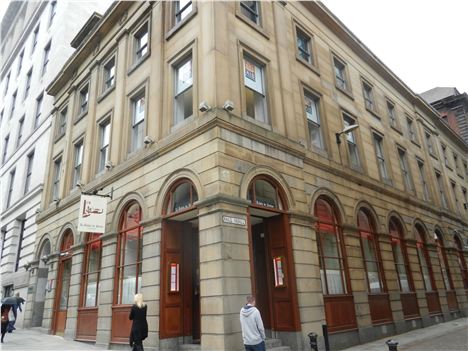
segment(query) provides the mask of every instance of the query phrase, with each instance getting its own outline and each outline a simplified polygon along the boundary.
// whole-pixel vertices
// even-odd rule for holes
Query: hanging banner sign
[[[98,196],[90,195],[81,195],[79,215],[78,222],[78,231],[86,232],[101,233],[105,233],[105,228],[107,209],[107,198]]]

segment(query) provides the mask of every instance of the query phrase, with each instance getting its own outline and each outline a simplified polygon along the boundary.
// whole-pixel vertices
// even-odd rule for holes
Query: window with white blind
[[[244,89],[246,108],[246,115],[256,120],[264,123],[268,123],[267,110],[265,80],[265,66],[248,56],[244,55],[243,61]]]

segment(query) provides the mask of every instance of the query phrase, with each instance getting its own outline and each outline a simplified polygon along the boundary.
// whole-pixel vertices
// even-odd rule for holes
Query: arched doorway
[[[57,281],[54,308],[54,321],[52,330],[53,334],[63,335],[66,325],[70,283],[72,264],[72,253],[71,248],[74,242],[72,230],[67,230],[63,235],[60,247]]]
[[[47,238],[42,245],[38,258],[39,258],[39,264],[38,268],[37,275],[36,291],[34,301],[34,307],[32,313],[31,327],[41,327],[43,318],[44,306],[46,293],[48,273],[48,266],[47,264],[48,256],[51,252],[51,247],[50,242]]]
[[[199,246],[199,236],[198,213],[195,203],[198,199],[197,191],[191,181],[185,178],[173,183],[164,201],[161,248],[161,269],[160,332],[160,339],[183,337],[182,344],[199,344],[201,337],[200,305]]]
[[[247,199],[252,203],[248,209],[249,217],[249,228],[250,260],[252,276],[252,293],[256,298],[257,306],[261,313],[267,335],[271,337],[275,331],[300,331],[297,301],[296,282],[292,251],[291,237],[287,212],[285,197],[282,191],[276,182],[266,176],[257,176],[251,182],[248,189]]]

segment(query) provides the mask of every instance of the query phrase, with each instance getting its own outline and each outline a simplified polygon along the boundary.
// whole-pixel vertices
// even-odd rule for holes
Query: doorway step
[[[266,346],[266,350],[271,351],[291,351],[290,347],[288,346],[282,346],[282,342],[280,339],[276,339],[268,338],[265,341]]]
[[[201,351],[201,345],[199,344],[182,344],[181,346],[180,344],[178,350],[181,351]]]

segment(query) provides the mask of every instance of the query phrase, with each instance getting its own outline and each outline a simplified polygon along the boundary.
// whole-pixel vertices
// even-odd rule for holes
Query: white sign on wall
[[[107,209],[107,198],[105,197],[90,195],[81,195],[79,215],[78,222],[78,230],[84,232],[103,233],[105,232],[105,228]]]

